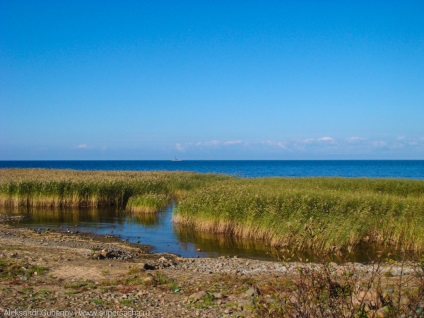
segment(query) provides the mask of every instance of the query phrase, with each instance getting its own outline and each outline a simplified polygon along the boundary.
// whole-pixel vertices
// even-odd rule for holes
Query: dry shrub
[[[332,262],[325,265],[311,264],[303,264],[298,267],[296,274],[283,284],[279,284],[270,297],[259,296],[256,300],[256,315],[264,317],[424,317],[424,276],[422,263],[383,263],[382,258],[370,264],[366,265],[352,263],[339,266]],[[395,273],[390,275],[385,274],[388,272]]]

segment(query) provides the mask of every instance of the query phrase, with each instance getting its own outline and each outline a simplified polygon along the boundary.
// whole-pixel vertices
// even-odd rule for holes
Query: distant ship
[[[175,158],[170,161],[176,162],[180,162],[181,160],[176,157],[173,157]]]

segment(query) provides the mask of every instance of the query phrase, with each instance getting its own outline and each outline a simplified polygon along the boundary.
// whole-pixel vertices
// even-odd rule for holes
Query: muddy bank
[[[98,316],[108,311],[122,314],[132,311],[139,315],[158,317],[216,317],[293,316],[308,313],[312,317],[326,316],[330,312],[321,312],[320,303],[315,301],[315,294],[328,295],[326,308],[337,313],[340,307],[345,314],[365,312],[383,317],[403,312],[421,316],[424,287],[422,269],[415,264],[400,264],[378,263],[365,265],[360,263],[340,265],[329,263],[325,265],[275,262],[243,259],[235,257],[207,258],[183,258],[169,254],[151,254],[149,245],[128,244],[113,237],[78,233],[74,230],[69,233],[45,231],[41,232],[0,223],[0,314],[10,315],[12,310],[28,311],[33,310],[67,310],[69,315],[81,316],[83,311],[90,311]],[[332,309],[331,305],[339,304]]]

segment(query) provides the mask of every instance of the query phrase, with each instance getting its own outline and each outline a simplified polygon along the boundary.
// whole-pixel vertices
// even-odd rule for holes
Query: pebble
[[[204,291],[200,291],[198,292],[193,294],[188,297],[188,300],[190,300],[194,302],[197,302],[198,301],[207,295],[208,294]]]
[[[220,292],[215,292],[210,294],[215,300],[216,304],[223,307],[193,311],[193,309],[188,310],[181,300],[187,295],[188,291],[195,291],[184,287],[178,294],[168,289],[165,293],[160,294],[162,286],[154,287],[155,279],[150,273],[144,271],[136,274],[148,284],[131,285],[132,291],[125,291],[125,295],[121,295],[122,291],[116,291],[104,293],[99,288],[92,292],[85,291],[80,294],[71,295],[55,294],[55,298],[59,299],[63,307],[76,308],[94,306],[93,299],[100,299],[112,303],[116,302],[120,309],[124,308],[119,300],[137,300],[137,305],[145,309],[154,308],[154,316],[166,316],[170,308],[182,308],[177,310],[180,316],[191,316],[195,313],[203,317],[222,315],[224,310],[227,315],[235,313],[236,316],[250,316],[246,311],[252,304],[251,298],[261,293],[255,286],[251,286],[245,293],[225,296]],[[240,275],[246,275],[269,274],[273,275],[296,274],[299,267],[312,268],[320,268],[315,264],[266,262],[261,261],[241,259],[236,257],[222,257],[210,259],[199,258],[185,259],[170,255],[166,255],[159,258],[155,257],[147,258],[149,263],[134,263],[124,267],[144,269],[145,265],[158,271],[161,265],[167,275],[171,268],[176,271],[185,271],[203,273],[220,273]],[[42,242],[51,246],[56,245],[91,249],[100,252],[120,251],[116,255],[116,261],[108,258],[103,266],[116,266],[119,270],[120,260],[134,257],[135,253],[129,249],[88,240],[83,241],[61,240],[60,234],[52,232],[47,235],[60,235],[57,240],[46,240]],[[190,295],[187,300],[198,302],[208,294],[205,290],[198,290]],[[41,239],[33,234],[31,238],[22,238],[23,246],[29,241],[41,243]],[[407,267],[402,273],[400,267],[394,267],[392,272],[394,276],[407,273]],[[203,279],[201,288],[207,289],[209,276],[198,275]],[[15,257],[19,254],[1,250],[0,254],[9,257]],[[225,308],[226,304],[232,302],[244,313],[240,313],[237,309]],[[370,270],[362,264],[349,264],[357,269]],[[13,291],[7,297],[19,299],[20,295]],[[380,317],[384,317],[384,307],[375,311]],[[239,280],[239,285],[234,284],[234,290],[243,285]],[[336,264],[332,264],[332,268],[343,267]],[[66,258],[71,261],[75,259],[74,255],[69,255],[73,258]],[[171,300],[172,296],[179,301]],[[45,302],[50,303],[53,307],[55,302]],[[29,282],[21,282],[22,286]],[[60,262],[60,257],[56,260]],[[249,299],[239,299],[244,297]]]

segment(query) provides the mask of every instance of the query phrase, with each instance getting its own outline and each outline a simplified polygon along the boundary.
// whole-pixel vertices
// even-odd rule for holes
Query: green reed
[[[189,196],[180,203],[173,221],[194,226],[199,231],[224,233],[264,240],[272,245],[295,250],[314,250],[323,251],[350,250],[362,242],[375,243],[392,248],[416,251],[422,251],[424,247],[424,182],[412,180],[317,178],[264,178],[260,179],[233,179],[191,192]]]
[[[162,199],[161,203],[156,207],[160,208],[166,205],[163,199],[166,198],[166,204],[174,197],[180,197],[190,189],[200,187],[204,184],[229,178],[228,177],[210,174],[203,175],[187,172],[134,172],[112,171],[85,171],[63,170],[31,169],[0,169],[0,206],[16,207],[21,206],[49,206],[53,207],[66,206],[115,206],[124,209],[130,201],[132,210],[136,211],[138,206],[151,205],[149,195]]]
[[[154,213],[164,208],[169,204],[170,200],[169,195],[161,194],[150,193],[142,195],[135,195],[129,198],[128,202],[126,206],[126,210],[130,212],[150,213]]]
[[[150,213],[160,210],[174,199],[178,204],[173,217],[176,222],[190,225],[199,231],[222,233],[263,240],[269,244],[282,249],[332,251],[350,250],[362,243],[375,244],[397,250],[424,251],[424,181],[398,179],[297,178],[257,178],[245,179],[213,174],[202,174],[187,172],[146,172],[58,170],[38,169],[0,169],[0,206],[9,207],[29,206],[33,207],[80,206],[115,206],[136,213]]]

